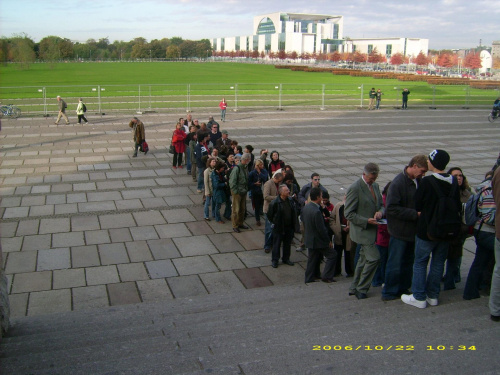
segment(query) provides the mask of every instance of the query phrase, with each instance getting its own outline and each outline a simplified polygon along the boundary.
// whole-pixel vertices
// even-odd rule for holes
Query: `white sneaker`
[[[414,306],[418,308],[426,308],[427,304],[427,302],[425,301],[420,301],[415,299],[413,295],[414,294],[408,295],[404,294],[401,296],[401,300],[405,303]]]
[[[431,298],[427,297],[426,300],[427,303],[431,306],[437,306],[438,304],[438,299],[436,298]]]

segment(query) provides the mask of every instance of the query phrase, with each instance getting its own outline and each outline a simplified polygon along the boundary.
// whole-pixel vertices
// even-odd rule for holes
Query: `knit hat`
[[[228,135],[228,131],[226,130],[222,130],[221,133],[224,134]]]
[[[437,149],[432,151],[429,155],[429,160],[433,166],[437,169],[441,171],[445,169],[450,160],[450,156],[449,155],[446,151]]]

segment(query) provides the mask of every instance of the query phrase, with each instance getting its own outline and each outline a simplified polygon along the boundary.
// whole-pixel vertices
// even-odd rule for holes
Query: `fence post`
[[[187,84],[187,107],[186,112],[190,112],[190,84]]]
[[[320,110],[325,110],[325,84],[322,84],[322,104]]]
[[[465,108],[467,109],[470,103],[470,86],[467,86],[465,89]]]
[[[98,101],[99,115],[102,116],[101,105],[101,87],[102,86],[98,85]]]
[[[149,108],[150,112],[152,110],[151,103],[151,85],[149,85]]]
[[[280,82],[279,89],[279,105],[278,110],[283,110],[282,107],[282,85]]]
[[[238,93],[237,95],[238,89],[238,84],[235,84],[235,107],[234,111],[237,112],[238,110]]]
[[[44,117],[48,117],[47,111],[46,92],[46,87],[44,87],[42,88],[43,92],[44,108]]]
[[[138,88],[138,113],[141,113],[141,86],[139,83]]]
[[[432,104],[432,108],[436,109],[435,104],[436,88],[435,84],[433,87],[432,85],[433,91]]]
[[[361,84],[360,88],[361,90],[360,105],[361,110],[363,108],[363,104],[364,88],[364,84]]]

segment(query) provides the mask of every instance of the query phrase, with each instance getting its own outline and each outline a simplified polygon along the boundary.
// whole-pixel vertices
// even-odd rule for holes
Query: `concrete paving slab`
[[[90,245],[88,246],[79,246],[71,248],[71,253],[72,267],[75,268],[86,267],[99,266],[101,265],[97,247],[96,245]]]
[[[147,243],[155,260],[177,258],[182,256],[179,252],[172,239],[161,239],[159,240],[153,240],[147,241]]]
[[[137,287],[139,291],[141,298],[143,302],[156,302],[163,301],[174,298],[165,279],[155,279],[153,280],[147,280],[137,281]]]
[[[201,279],[210,294],[220,293],[224,293],[246,289],[240,281],[232,271],[222,271],[224,272],[219,272],[203,274],[199,274]]]
[[[107,265],[124,263],[128,263],[130,262],[124,243],[114,243],[110,244],[104,244],[98,245],[98,249],[102,265]]]
[[[180,223],[192,222],[196,222],[195,218],[188,209],[182,208],[179,209],[161,210],[161,213],[165,219],[166,219],[169,224]]]
[[[104,284],[117,283],[120,281],[116,266],[114,264],[109,266],[91,267],[85,268],[87,285],[97,285]]]
[[[243,230],[239,233],[234,233],[233,235],[241,244],[246,250],[250,250],[261,249],[263,248],[264,238],[263,232],[259,231],[247,231]]]
[[[86,286],[85,275],[85,271],[82,267],[77,269],[62,269],[53,271],[53,289],[59,289],[72,288]]]
[[[122,214],[104,215],[99,215],[99,220],[101,225],[101,229],[106,229],[123,228],[134,227],[136,224],[131,213],[122,213]]]
[[[3,238],[10,237],[14,237],[19,230],[19,225],[20,227],[21,223],[15,222],[0,222],[0,233],[2,237]],[[24,234],[18,234],[18,236],[22,236]],[[32,233],[26,233],[29,234],[34,234]]]
[[[209,272],[217,272],[218,270],[216,266],[210,258],[209,256],[206,255],[202,256],[195,256],[184,258],[177,258],[172,260],[180,276],[197,274]]]
[[[201,281],[198,275],[192,275],[190,276],[184,276],[168,278],[167,282],[170,287],[175,298],[190,297],[200,295],[205,295],[209,293]]]
[[[69,233],[56,233],[52,235],[52,247],[66,247],[81,246],[85,245],[84,234],[83,232],[71,232]]]
[[[241,269],[234,270],[235,275],[236,275],[245,287],[245,288],[249,289],[263,287],[272,286],[273,284],[262,271],[258,268],[245,268]]]
[[[220,253],[228,253],[232,252],[234,253],[245,250],[244,248],[232,234],[228,233],[219,233],[215,234],[208,235],[208,237],[215,246]]]
[[[57,249],[49,249],[39,250],[38,253],[37,271],[41,271],[61,269],[66,269],[71,267],[70,256],[70,248],[59,248]]]
[[[72,288],[73,304],[73,310],[84,310],[102,308],[109,306],[109,301],[106,286],[104,285],[98,285],[96,286],[91,286],[76,288]]]
[[[30,293],[28,309],[28,316],[51,314],[60,312],[71,311],[71,293],[70,289],[63,289],[59,290],[42,291]]]
[[[78,203],[78,209],[79,213],[83,213],[90,212],[94,213],[95,212],[112,211],[116,211],[116,206],[114,201],[106,201],[104,202],[92,202]]]
[[[240,258],[247,268],[251,268],[267,266],[271,265],[271,254],[267,253],[263,250],[254,250],[250,251],[239,252],[235,254]]]
[[[3,219],[24,218],[28,217],[29,211],[29,207],[7,207],[9,208],[5,208],[3,215],[2,214]]]
[[[40,222],[39,234],[54,233],[65,233],[70,231],[70,218],[55,218],[53,219],[41,219]]]
[[[76,203],[72,204],[59,204],[54,206],[54,214],[56,215],[60,215],[75,214],[79,213],[78,209],[78,205]]]
[[[130,228],[130,231],[133,239],[137,241],[144,240],[151,240],[158,239],[159,237],[157,232],[156,231],[154,226],[137,226],[139,227],[134,227]]]
[[[51,289],[52,279],[52,271],[41,271],[43,272],[19,273],[15,274],[12,284],[11,293],[18,293],[38,291],[49,290]]]
[[[237,256],[233,253],[226,253],[224,254],[212,254],[211,257],[217,266],[221,271],[232,270],[238,269],[245,268],[245,266]]]
[[[288,285],[293,283],[302,282],[305,276],[305,272],[303,268],[298,265],[292,266],[284,265],[280,262],[277,269],[272,268],[271,266],[265,267],[261,267],[262,272],[269,278],[274,285]]]
[[[218,253],[218,252],[214,245],[210,241],[207,236],[194,236],[190,237],[172,238],[180,253],[185,257],[200,255],[213,254]]]
[[[118,264],[117,266],[120,277],[121,282],[135,281],[142,280],[148,280],[149,278],[148,274],[146,271],[144,263],[138,263]]]
[[[53,216],[55,211],[54,206],[55,205],[45,205],[41,206],[31,206],[30,208],[29,215],[30,217],[43,216]]]
[[[132,241],[132,237],[128,228],[118,228],[116,229],[109,229],[109,231],[110,237],[112,242],[125,242]]]
[[[127,200],[121,200],[115,201],[115,203],[117,210],[123,211],[132,210],[143,209],[144,207],[141,200],[139,199],[129,199]]]
[[[107,230],[89,230],[91,231],[86,231],[84,232],[85,238],[85,243],[88,245],[99,244],[103,244],[110,243],[111,241],[109,234]]]
[[[5,255],[6,259],[5,274],[16,274],[28,272],[35,272],[36,268],[37,251],[24,251],[22,252],[11,252]]]
[[[164,239],[165,238],[186,237],[191,235],[185,224],[181,223],[177,223],[179,224],[174,224],[156,225],[155,228],[160,238]]]
[[[159,211],[151,210],[150,211],[136,212],[133,213],[134,218],[137,224],[141,226],[155,225],[160,224],[166,224],[167,222]]]
[[[27,312],[28,302],[29,293],[21,293],[17,294],[9,294],[10,315],[11,319],[14,319],[26,316]]]
[[[146,241],[134,241],[132,242],[126,242],[125,244],[128,255],[131,262],[133,263],[153,260],[152,254]],[[157,241],[163,241],[162,239]]]
[[[137,288],[135,283],[131,282],[124,282],[126,283],[111,284],[107,285],[110,303],[111,306],[140,303],[141,301]]]
[[[23,246],[23,237],[7,237],[3,238],[0,238],[2,251],[6,253],[11,252],[16,252],[21,251],[21,247]],[[30,249],[33,250],[35,249]]]
[[[194,221],[196,222],[190,222],[186,223],[186,225],[191,232],[196,236],[198,235],[202,235],[213,234],[214,232],[210,226],[204,220],[203,222],[199,221]]]
[[[179,275],[171,260],[164,259],[166,260],[160,260],[145,262],[145,265],[151,278],[154,279],[170,277],[178,276]]]
[[[183,206],[190,205],[193,203],[188,196],[179,196],[177,197],[164,197],[164,199],[167,205],[172,207],[177,206]]]

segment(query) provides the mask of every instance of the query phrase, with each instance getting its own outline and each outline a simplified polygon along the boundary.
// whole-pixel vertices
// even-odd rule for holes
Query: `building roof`
[[[307,20],[314,21],[326,19],[342,18],[342,16],[328,15],[314,14],[294,13],[281,13],[288,16],[289,16],[291,20]]]

